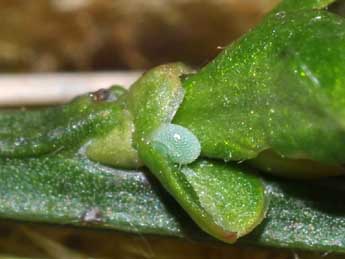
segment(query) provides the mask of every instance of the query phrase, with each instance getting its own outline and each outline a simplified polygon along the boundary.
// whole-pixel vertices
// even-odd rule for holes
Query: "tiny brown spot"
[[[110,94],[109,90],[105,89],[99,89],[98,91],[94,92],[89,95],[92,100],[92,101],[97,102],[104,101],[108,99]]]

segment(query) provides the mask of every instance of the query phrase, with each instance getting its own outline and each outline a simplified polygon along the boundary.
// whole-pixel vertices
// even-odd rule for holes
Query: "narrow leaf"
[[[30,221],[66,224],[99,228],[107,228],[142,234],[154,234],[184,237],[197,240],[211,240],[198,229],[178,205],[167,194],[147,172],[119,170],[97,164],[90,161],[80,154],[76,155],[65,153],[53,156],[27,159],[0,159],[0,179],[2,186],[0,193],[0,217],[6,218]],[[326,252],[331,251],[345,253],[345,212],[345,202],[342,198],[345,194],[344,179],[307,183],[266,179],[266,189],[270,204],[266,219],[253,233],[239,240],[251,244]]]

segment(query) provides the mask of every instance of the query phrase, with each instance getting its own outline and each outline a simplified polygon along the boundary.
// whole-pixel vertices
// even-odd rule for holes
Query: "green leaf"
[[[176,203],[146,171],[132,171],[120,170],[98,164],[87,159],[83,154],[65,153],[56,155],[22,159],[0,159],[0,217],[5,218],[30,221],[66,224],[88,227],[115,229],[140,234],[154,234],[183,237],[196,240],[211,240],[195,226]],[[268,246],[329,252],[329,251],[345,253],[345,213],[345,203],[342,198],[345,194],[344,179],[333,181],[311,182],[285,182],[272,179],[266,181],[266,188],[270,204],[268,212],[264,221],[255,231],[240,240],[245,243]],[[214,167],[223,170],[224,165],[215,162]],[[233,166],[234,170],[241,171],[238,167]],[[199,164],[205,163],[200,160]]]
[[[249,233],[263,220],[266,210],[266,199],[263,185],[260,179],[256,176],[252,175],[247,171],[236,168],[229,165],[220,164],[216,162],[198,161],[190,165],[180,166],[170,161],[163,153],[151,146],[142,151],[142,158],[146,162],[165,188],[171,193],[178,202],[199,226],[203,230],[213,236],[225,242],[231,243],[235,242],[238,238]]]
[[[121,118],[122,110],[119,106],[115,104],[115,100],[126,92],[121,87],[114,87],[108,90],[101,90],[97,92],[84,95],[75,99],[69,104],[56,107],[25,111],[26,110],[17,110],[0,112],[0,156],[11,157],[27,157],[40,155],[76,146],[91,138],[105,134],[115,126],[118,122],[117,118]]]
[[[0,158],[0,176],[1,180],[0,199],[0,216],[4,218],[31,221],[101,227],[139,233],[171,234],[177,235],[181,232],[182,226],[170,213],[168,208],[161,199],[169,199],[160,188],[159,184],[142,171],[130,171],[114,169],[89,160],[81,153],[66,153],[54,154],[37,158],[13,159]],[[163,192],[161,197],[158,192]]]
[[[323,180],[312,182],[299,182],[276,180],[273,179],[267,180],[267,185],[268,197],[270,201],[270,208],[266,220],[252,234],[249,239],[272,246],[286,247],[289,248],[294,247],[305,250],[335,252],[345,253],[345,204],[342,198],[345,193],[344,184],[344,178],[330,180]]]
[[[226,49],[212,62],[195,74],[187,77],[183,82],[185,97],[173,121],[191,130],[201,142],[203,156],[213,158],[242,161],[254,158],[265,150],[272,150],[282,158],[314,160],[329,166],[335,166],[345,163],[345,88],[345,22],[343,18],[325,11],[307,10],[302,12],[289,12],[273,14],[266,18],[262,24]],[[341,174],[340,170],[329,174]]]

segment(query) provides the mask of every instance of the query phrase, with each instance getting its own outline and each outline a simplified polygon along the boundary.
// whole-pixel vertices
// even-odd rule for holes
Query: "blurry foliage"
[[[37,0],[33,1],[21,0],[0,0],[0,71],[40,71],[126,69],[144,69],[159,64],[178,60],[193,65],[201,65],[207,62],[219,52],[221,48],[238,37],[256,24],[260,19],[278,0],[172,0],[168,1],[162,0]]]

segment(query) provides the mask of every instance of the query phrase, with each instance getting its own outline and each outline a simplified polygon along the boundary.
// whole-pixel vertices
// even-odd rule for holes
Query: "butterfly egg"
[[[196,136],[188,129],[178,125],[172,124],[164,124],[158,129],[156,131],[153,136],[152,141],[155,145],[168,155],[168,156],[172,161],[181,165],[190,163],[196,160],[199,156],[201,151],[201,147],[199,142]]]

